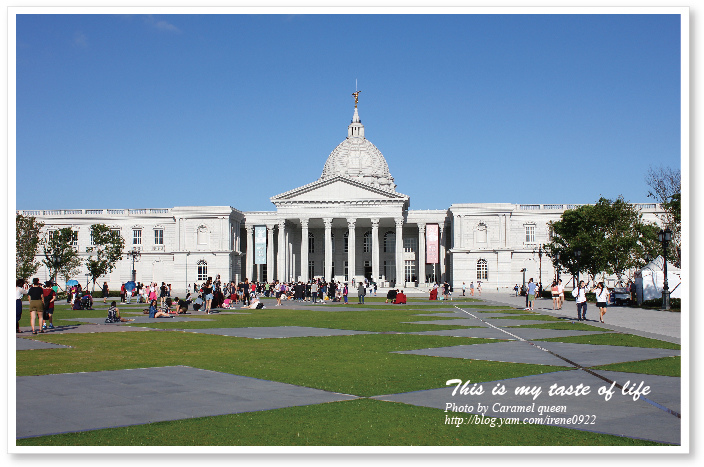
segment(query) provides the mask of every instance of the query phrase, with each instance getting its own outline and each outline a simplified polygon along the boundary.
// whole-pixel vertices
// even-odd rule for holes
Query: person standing
[[[318,292],[318,285],[317,281],[313,281],[311,285],[311,293],[312,303],[317,304]]]
[[[349,292],[347,283],[345,283],[342,292],[345,306],[346,305],[348,304],[348,292]]]
[[[120,299],[121,303],[124,302],[125,302],[125,291],[126,293],[125,285],[126,284],[122,283],[120,291]]]
[[[37,334],[35,327],[35,320],[38,315],[40,333],[44,332],[42,328],[43,322],[43,313],[44,309],[43,302],[43,289],[40,285],[39,278],[34,278],[32,285],[28,290],[27,293],[29,297],[30,322],[32,330],[32,334]]]
[[[473,298],[474,294],[474,287],[473,280],[470,284],[470,294]]]
[[[56,295],[52,287],[52,281],[47,281],[43,290],[44,311],[43,314],[44,322],[41,329],[47,329],[47,325],[49,329],[54,329],[53,322],[54,303],[55,301]]]
[[[463,291],[462,295],[463,297],[465,296],[466,288],[466,284],[467,283],[463,282],[462,287],[462,293]]]
[[[478,294],[481,298],[482,287],[482,285],[481,281],[478,281],[477,288]]]
[[[364,304],[364,298],[366,294],[366,289],[363,283],[359,281],[358,292],[358,303],[360,304]]]
[[[210,277],[206,282],[203,287],[203,294],[205,297],[205,313],[210,315],[213,296],[213,292],[212,283]],[[165,288],[165,286],[162,287]]]
[[[609,290],[605,287],[603,282],[599,282],[595,290],[596,294],[596,305],[600,311],[600,322],[604,323],[603,317],[606,312],[606,309],[608,305],[609,297]]]
[[[17,279],[16,282],[16,332],[21,333],[22,331],[20,329],[19,324],[22,314],[22,308],[23,306],[22,301],[23,295],[27,294],[27,283],[22,279]]]
[[[559,297],[558,300],[558,310],[561,309],[564,302],[564,287],[560,278],[557,282],[558,292]]]
[[[103,286],[102,287],[102,294],[104,299],[104,303],[106,303],[107,298],[109,294],[109,288],[107,282],[104,282]]]
[[[580,321],[586,320],[587,302],[586,294],[587,290],[583,280],[580,280],[578,288],[573,290],[572,294],[576,301],[577,305],[577,313],[578,315],[577,320]]]
[[[528,286],[527,297],[528,304],[527,309],[528,310],[533,310],[537,285],[533,282],[533,278],[530,278]]]
[[[515,284],[514,289],[516,298],[518,296],[518,292],[519,288],[517,284]]]
[[[558,287],[556,281],[553,281],[551,288],[551,295],[553,302],[553,310],[554,310],[558,309],[559,297]]]

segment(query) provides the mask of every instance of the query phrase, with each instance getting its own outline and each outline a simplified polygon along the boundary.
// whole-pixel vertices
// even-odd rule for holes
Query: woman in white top
[[[603,319],[603,315],[606,313],[606,309],[609,298],[609,290],[605,287],[603,282],[600,282],[597,286],[595,290],[597,303],[596,304],[600,311],[600,322],[604,323]]]
[[[22,314],[22,303],[23,295],[27,295],[27,285],[23,279],[17,279],[16,282],[16,332],[21,333],[22,331],[20,329],[19,324]]]

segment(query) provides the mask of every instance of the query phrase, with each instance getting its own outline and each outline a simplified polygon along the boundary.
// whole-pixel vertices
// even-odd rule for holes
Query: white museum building
[[[45,232],[71,226],[75,233],[74,245],[80,256],[87,257],[91,244],[90,225],[100,223],[119,231],[125,241],[125,254],[113,272],[98,281],[108,281],[111,290],[117,290],[126,281],[168,283],[177,293],[218,274],[226,281],[306,281],[319,277],[345,282],[373,279],[380,287],[419,288],[426,290],[431,283],[448,281],[457,289],[481,280],[484,290],[510,289],[523,282],[523,273],[548,286],[555,274],[551,259],[542,252],[542,245],[550,241],[550,222],[559,220],[562,212],[577,206],[566,204],[459,203],[440,210],[411,210],[409,197],[399,192],[383,154],[366,137],[356,104],[346,137],[328,156],[319,180],[271,197],[275,210],[247,212],[228,206],[196,206],[153,209],[100,209],[26,210],[17,212],[43,222]],[[658,215],[664,212],[657,204],[636,204],[646,221],[660,223]],[[43,265],[35,276],[47,281],[49,273]],[[84,270],[76,279],[85,284],[89,281]]]

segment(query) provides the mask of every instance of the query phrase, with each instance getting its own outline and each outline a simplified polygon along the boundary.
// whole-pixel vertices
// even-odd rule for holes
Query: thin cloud
[[[81,32],[77,30],[74,34],[73,41],[74,46],[85,48],[88,47],[88,43],[87,36]]]
[[[174,25],[166,21],[162,20],[157,21],[150,15],[146,15],[144,19],[145,24],[152,26],[159,30],[172,32],[177,33],[181,33],[180,29]]]

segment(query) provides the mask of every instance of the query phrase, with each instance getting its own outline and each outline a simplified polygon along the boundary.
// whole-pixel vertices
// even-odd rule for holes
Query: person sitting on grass
[[[157,309],[157,302],[156,300],[152,300],[149,310],[149,318],[172,318],[169,314],[164,312]]]
[[[392,302],[395,304],[407,304],[407,298],[402,289],[400,292],[396,294],[395,300]]]
[[[182,300],[177,297],[176,296],[174,301],[178,303],[177,309],[177,313],[179,314],[183,314],[187,313],[188,308],[190,301],[187,296],[186,300]]]
[[[116,306],[116,301],[112,301],[110,306],[108,310],[108,316],[104,323],[128,322],[135,320],[131,319],[121,318],[120,315],[119,310]]]

